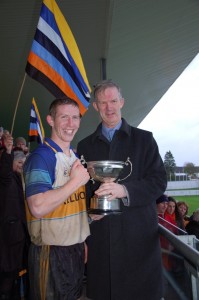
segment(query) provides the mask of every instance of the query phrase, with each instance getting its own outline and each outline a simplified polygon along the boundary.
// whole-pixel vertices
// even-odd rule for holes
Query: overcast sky
[[[187,162],[191,162],[198,166],[199,166],[199,53],[174,83],[158,103],[141,123],[140,122],[139,128],[145,129],[153,132],[155,138],[158,144],[163,161],[166,151],[171,151],[174,157],[177,166],[182,166]]]

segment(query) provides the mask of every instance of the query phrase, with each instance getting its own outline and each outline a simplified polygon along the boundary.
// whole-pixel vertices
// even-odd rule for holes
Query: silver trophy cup
[[[106,183],[115,182],[117,181],[120,174],[120,173],[126,164],[127,166],[130,162],[131,168],[132,171],[132,165],[128,158],[127,162],[119,161],[93,161],[87,162],[87,169],[93,181],[98,181],[102,183]],[[95,195],[92,199],[91,197],[90,204],[89,213],[97,214],[101,214],[105,215],[113,213],[119,213],[121,212],[120,207],[120,203],[121,199],[118,199],[108,200],[110,195],[99,196]],[[122,180],[126,179],[131,173],[130,171],[130,174]]]

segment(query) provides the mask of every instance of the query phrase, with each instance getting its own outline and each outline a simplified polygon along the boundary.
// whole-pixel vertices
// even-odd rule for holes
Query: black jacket
[[[18,173],[13,171],[13,154],[8,154],[5,152],[3,152],[0,159],[0,246],[0,272],[11,272],[15,271],[17,272],[24,267],[26,267],[27,249],[29,242],[29,237],[27,229],[25,211],[24,196],[21,177]]]
[[[199,238],[199,222],[198,222],[194,220],[190,220],[188,224],[186,226],[186,228],[185,228],[189,235],[195,235],[198,240]]]
[[[132,174],[125,180],[121,182],[127,188],[130,198],[130,207],[122,206],[122,214],[116,215],[105,216],[102,220],[91,223],[91,235],[88,241],[88,262],[87,266],[88,276],[88,296],[95,300],[130,300],[134,299],[145,300],[154,300],[159,299],[163,296],[162,287],[162,269],[158,230],[158,225],[156,207],[156,199],[166,190],[166,175],[163,163],[158,151],[158,147],[151,133],[143,130],[132,127],[122,118],[122,126],[115,134],[111,143],[101,134],[101,123],[93,134],[79,142],[77,150],[79,156],[83,155],[86,161],[99,160],[113,160],[126,161],[128,157],[132,163]],[[89,182],[87,185],[88,202],[96,186]],[[129,174],[130,166],[126,166],[121,174],[120,178],[124,178]]]

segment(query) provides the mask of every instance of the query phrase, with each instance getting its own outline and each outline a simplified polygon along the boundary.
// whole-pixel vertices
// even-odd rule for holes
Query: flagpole
[[[25,73],[22,83],[19,93],[15,108],[14,114],[12,122],[11,132],[10,132],[12,136],[15,120],[17,111],[19,102],[21,95],[25,82],[26,77],[26,73]]]

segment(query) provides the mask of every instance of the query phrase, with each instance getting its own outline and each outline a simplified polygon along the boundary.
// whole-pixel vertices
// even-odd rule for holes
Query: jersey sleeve
[[[26,197],[29,197],[36,194],[45,192],[52,189],[52,178],[51,174],[50,169],[52,169],[48,162],[48,160],[45,160],[42,156],[37,153],[34,153],[30,155],[30,156],[27,160],[24,167],[24,177],[26,189]]]

